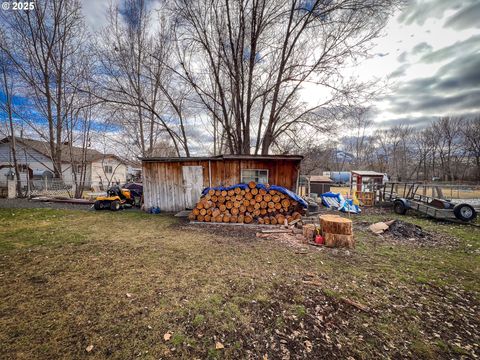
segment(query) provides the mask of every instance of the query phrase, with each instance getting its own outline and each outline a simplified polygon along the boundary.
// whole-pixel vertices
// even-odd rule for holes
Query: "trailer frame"
[[[476,218],[478,210],[471,205],[466,203],[454,203],[449,200],[441,198],[442,196],[441,190],[438,186],[436,190],[440,198],[417,194],[417,191],[422,184],[420,183],[390,183],[385,186],[384,196],[386,200],[393,201],[394,211],[398,214],[404,214],[409,210],[413,210],[436,219],[453,221],[470,222]],[[398,189],[398,185],[403,185],[403,192],[404,196],[400,197],[394,189]],[[388,185],[390,185],[390,191],[387,190]]]

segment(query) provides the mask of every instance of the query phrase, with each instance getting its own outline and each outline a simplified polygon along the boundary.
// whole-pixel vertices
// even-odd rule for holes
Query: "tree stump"
[[[318,218],[320,218],[321,233],[325,240],[325,245],[329,247],[341,247],[352,248],[355,246],[355,242],[353,234],[352,220],[344,218],[337,215],[322,215]]]

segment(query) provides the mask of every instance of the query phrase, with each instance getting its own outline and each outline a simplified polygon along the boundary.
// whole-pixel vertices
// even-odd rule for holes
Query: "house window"
[[[78,163],[75,167],[75,172],[79,174],[82,173],[83,167],[83,165],[79,164]]]
[[[107,174],[111,174],[113,173],[113,169],[111,165],[105,165],[104,168],[104,172]]]
[[[251,181],[255,181],[257,183],[267,184],[268,182],[268,170],[258,169],[242,169],[241,172],[241,182],[243,183],[247,183]]]

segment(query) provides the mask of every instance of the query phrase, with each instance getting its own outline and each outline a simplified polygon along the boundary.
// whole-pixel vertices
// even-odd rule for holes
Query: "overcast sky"
[[[374,116],[377,126],[384,127],[402,123],[417,126],[425,125],[436,117],[446,115],[468,115],[480,112],[480,0],[419,0],[410,2],[393,17],[389,20],[382,37],[378,39],[370,57],[354,69],[359,77],[366,80],[377,79],[386,85],[388,92],[373,103],[376,109]],[[90,0],[83,0],[85,14],[88,22],[92,28],[98,28],[105,23],[105,13],[110,1]],[[308,92],[310,96],[314,96],[315,92]]]
[[[381,126],[403,123],[414,125],[423,125],[438,116],[449,115],[467,115],[480,112],[480,0],[431,0],[429,1],[413,1],[393,18],[389,22],[385,30],[385,36],[379,40],[372,57],[358,70],[365,76],[371,73],[388,79],[390,94],[376,102],[377,109],[376,121]]]

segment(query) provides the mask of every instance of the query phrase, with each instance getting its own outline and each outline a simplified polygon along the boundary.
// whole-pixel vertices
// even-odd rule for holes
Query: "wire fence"
[[[43,178],[37,179],[27,179],[26,177],[21,179],[21,196],[30,198],[35,197],[54,197],[73,198],[77,197],[84,198],[90,198],[94,195],[103,194],[111,184],[92,183],[88,181],[82,184],[78,184],[72,179]],[[9,179],[0,176],[0,197],[8,197],[8,184],[14,182],[16,187],[16,181],[13,179]]]
[[[26,195],[28,197],[36,197],[40,196],[45,197],[59,197],[74,198],[77,192],[77,188],[81,185],[77,185],[74,181],[70,181],[61,179],[45,178],[46,179],[31,180],[26,184],[22,184],[23,188],[22,190]],[[89,191],[91,187],[90,183],[85,183],[80,191],[81,195],[85,190]]]

